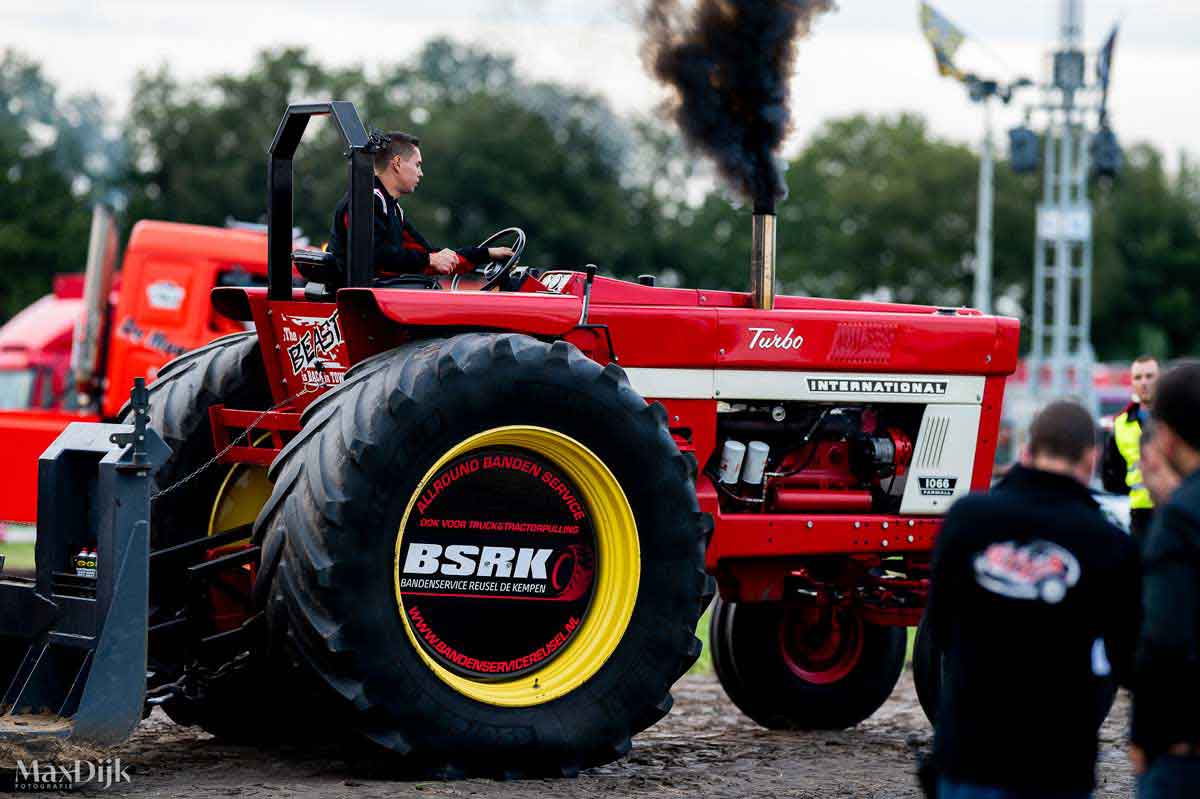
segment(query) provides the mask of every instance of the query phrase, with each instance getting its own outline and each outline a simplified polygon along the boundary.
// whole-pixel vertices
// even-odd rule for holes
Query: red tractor
[[[166,364],[149,390],[149,424],[173,450],[157,477],[150,526],[148,695],[174,717],[224,735],[254,738],[345,729],[442,773],[568,774],[618,757],[671,707],[670,688],[702,651],[695,625],[719,587],[710,628],[714,664],[729,697],[755,721],[770,728],[844,728],[869,717],[891,693],[905,663],[906,627],[917,624],[927,595],[930,554],[942,513],[960,495],[989,485],[1005,380],[1015,367],[1019,324],[972,310],[774,296],[774,216],[755,215],[754,290],[749,293],[656,287],[648,275],[635,283],[595,276],[596,270],[518,268],[525,235],[513,228],[515,256],[453,283],[417,275],[386,287],[372,286],[371,140],[348,102],[290,106],[270,147],[268,287],[214,289],[214,309],[255,329],[222,338]],[[292,250],[292,158],[312,116],[330,115],[349,145],[350,248],[343,287],[293,289],[292,272],[328,278],[335,266],[327,253]]]

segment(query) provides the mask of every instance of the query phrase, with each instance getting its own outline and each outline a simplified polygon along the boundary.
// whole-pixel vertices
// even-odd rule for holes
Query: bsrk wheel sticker
[[[596,569],[596,543],[591,517],[577,488],[550,461],[523,450],[495,447],[476,450],[449,462],[426,483],[403,531],[397,578],[402,612],[422,647],[447,669],[475,679],[508,678],[539,668],[564,649],[582,623],[592,596]]]

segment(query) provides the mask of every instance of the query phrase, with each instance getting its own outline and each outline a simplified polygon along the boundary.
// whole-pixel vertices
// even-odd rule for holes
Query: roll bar
[[[317,103],[289,105],[269,149],[267,214],[268,218],[268,297],[273,300],[288,300],[292,299],[293,158],[311,117],[331,114],[347,147],[349,191],[348,254],[346,285],[352,287],[366,287],[371,279],[373,251],[371,205],[373,182],[372,149],[369,137],[352,102],[329,101]]]

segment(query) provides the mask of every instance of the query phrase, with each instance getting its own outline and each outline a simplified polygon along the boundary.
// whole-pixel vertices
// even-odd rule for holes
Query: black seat
[[[342,273],[335,256],[329,252],[317,250],[304,249],[293,251],[292,258],[297,270],[307,282],[304,288],[306,300],[316,302],[329,302],[333,301],[335,291],[344,284]]]
[[[333,253],[317,250],[305,249],[292,252],[292,258],[298,272],[308,281],[326,284],[341,282],[341,270]]]
[[[308,282],[304,289],[306,298],[315,301],[332,301],[334,291],[345,285],[342,270],[333,254],[325,251],[304,249],[293,251],[292,258],[297,270]],[[371,287],[382,288],[441,289],[437,276],[420,274],[406,274],[373,279],[371,283]]]

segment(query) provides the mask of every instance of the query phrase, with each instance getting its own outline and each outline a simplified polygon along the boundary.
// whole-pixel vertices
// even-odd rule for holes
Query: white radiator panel
[[[925,409],[916,441],[900,510],[901,514],[943,514],[958,497],[969,494],[982,408],[975,404],[946,404],[942,405],[928,405]]]

